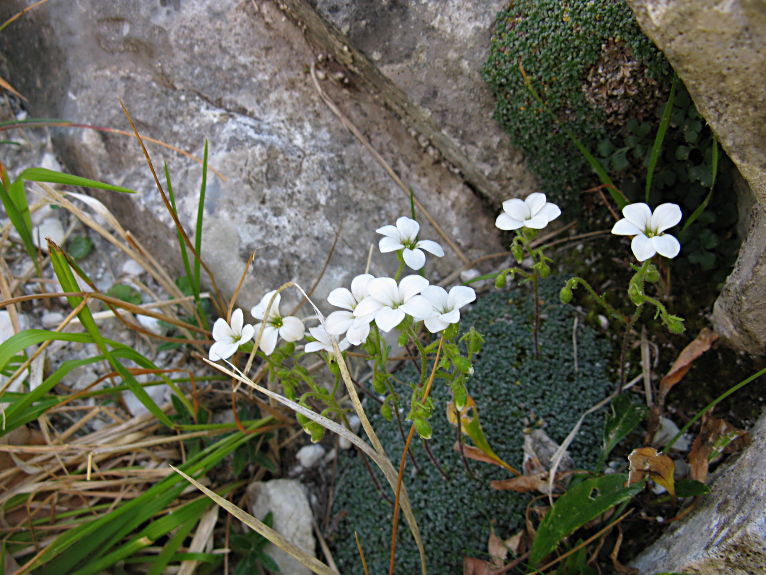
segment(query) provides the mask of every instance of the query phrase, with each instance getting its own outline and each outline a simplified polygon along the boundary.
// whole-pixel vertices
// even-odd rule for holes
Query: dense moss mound
[[[594,181],[587,163],[562,130],[569,129],[593,154],[600,141],[619,132],[628,120],[654,119],[655,111],[670,87],[670,68],[664,57],[642,33],[624,0],[512,0],[506,10],[498,13],[489,56],[483,70],[484,78],[491,86],[497,98],[496,118],[510,134],[514,143],[525,151],[530,167],[540,178],[546,192],[562,201],[568,189],[578,191],[589,187]],[[545,108],[536,102],[526,85],[521,71],[522,67],[545,103]]]
[[[486,340],[468,387],[478,405],[482,426],[495,451],[513,466],[521,466],[524,420],[544,420],[546,432],[558,443],[563,440],[583,411],[607,395],[612,387],[604,372],[610,351],[608,343],[580,321],[576,329],[576,352],[573,345],[574,307],[560,305],[557,294],[563,282],[559,277],[542,283],[543,314],[540,359],[534,359],[531,334],[532,314],[530,291],[527,286],[482,296],[464,320],[465,330],[474,325]],[[493,491],[488,487],[489,480],[509,477],[502,469],[471,461],[476,480],[467,475],[460,457],[452,448],[456,432],[447,422],[445,411],[448,391],[436,384],[431,450],[450,478],[446,480],[431,463],[421,445],[415,442],[415,456],[421,472],[416,472],[410,462],[405,478],[428,553],[429,572],[441,574],[461,573],[463,556],[486,557],[486,542],[492,520],[499,535],[508,537],[521,526],[528,498],[513,493]],[[359,533],[371,574],[387,572],[390,537],[391,506],[382,499],[357,454],[347,453],[340,457],[334,512],[348,511],[333,539],[335,558],[342,573],[362,572],[354,543],[354,530]],[[578,468],[593,465],[598,454],[602,421],[598,414],[587,419],[571,450]],[[418,553],[405,526],[401,527],[397,557],[397,573],[419,573]],[[373,423],[393,461],[399,462],[403,443],[396,424],[374,415]],[[380,484],[387,485],[378,473]]]

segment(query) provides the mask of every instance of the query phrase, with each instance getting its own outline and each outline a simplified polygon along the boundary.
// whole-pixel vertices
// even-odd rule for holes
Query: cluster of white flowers
[[[466,286],[454,286],[448,292],[442,287],[430,285],[427,279],[419,275],[408,275],[398,282],[390,277],[375,277],[370,274],[360,274],[351,281],[351,290],[341,287],[331,291],[328,297],[329,304],[342,309],[332,312],[326,319],[325,326],[319,325],[308,330],[313,340],[306,343],[305,352],[333,351],[331,336],[342,339],[338,344],[342,351],[353,345],[361,345],[367,340],[372,322],[383,332],[388,332],[401,324],[407,314],[417,321],[422,321],[430,333],[437,333],[460,321],[460,309],[477,298],[474,290]],[[264,354],[269,355],[275,350],[279,337],[291,343],[304,338],[306,329],[302,320],[294,316],[283,316],[280,311],[280,294],[271,290],[250,312],[260,322],[254,325],[244,325],[242,309],[233,311],[230,324],[222,318],[217,319],[213,328],[214,343],[209,352],[211,360],[226,359],[234,354],[240,346],[255,338],[265,324],[259,346]],[[400,252],[404,263],[413,270],[420,270],[425,264],[425,251],[440,257],[444,255],[442,247],[434,241],[417,239],[420,227],[415,220],[401,216],[394,225],[383,226],[376,231],[384,237],[378,242],[381,253]],[[270,312],[265,313],[271,301]]]

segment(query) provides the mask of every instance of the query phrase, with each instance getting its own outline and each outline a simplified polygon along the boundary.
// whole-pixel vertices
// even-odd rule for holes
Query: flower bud
[[[511,246],[511,251],[513,256],[517,263],[522,263],[524,256],[524,250],[522,244],[515,242]]]
[[[505,287],[507,279],[507,274],[505,273],[501,273],[496,277],[495,282],[495,287],[498,289]]]
[[[684,324],[684,320],[677,316],[669,315],[666,320],[666,324],[669,331],[674,334],[680,334],[684,333],[685,329]]]
[[[391,406],[389,402],[385,401],[381,406],[380,411],[381,415],[388,421],[391,421],[393,417],[393,414]]]
[[[560,292],[560,301],[564,304],[569,304],[573,297],[573,292],[568,286],[564,286]]]
[[[655,265],[649,265],[645,273],[644,277],[647,282],[651,283],[655,283],[659,281],[660,277],[659,271],[657,269]]]
[[[432,435],[432,428],[430,424],[427,419],[421,418],[417,418],[413,420],[416,430],[422,439],[430,439]]]

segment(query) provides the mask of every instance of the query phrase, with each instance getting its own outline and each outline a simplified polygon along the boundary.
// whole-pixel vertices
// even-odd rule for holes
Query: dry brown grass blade
[[[303,565],[319,575],[338,575],[337,571],[331,569],[323,563],[256,518],[217,494],[175,467],[169,466],[176,472],[215,502],[218,505],[275,545],[293,557]]]
[[[17,97],[26,101],[27,99],[23,95],[13,88],[13,86],[4,79],[5,78],[0,77],[0,88],[4,89],[11,93]]]
[[[39,0],[31,5],[23,9],[4,22],[0,27],[0,32],[2,31],[12,23],[27,13],[36,8],[48,2],[48,0]]]

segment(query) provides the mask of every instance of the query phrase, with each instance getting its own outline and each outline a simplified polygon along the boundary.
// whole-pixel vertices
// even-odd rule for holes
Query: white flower
[[[420,227],[417,221],[407,217],[399,217],[396,222],[396,226],[387,225],[380,228],[375,231],[384,236],[379,243],[379,248],[382,253],[386,253],[403,250],[403,258],[408,267],[414,270],[419,270],[424,266],[426,257],[423,250],[439,257],[445,255],[442,247],[436,242],[429,240],[416,240]]]
[[[353,312],[356,317],[362,317],[372,314],[377,325],[382,331],[387,332],[401,323],[407,313],[415,317],[424,317],[430,313],[430,303],[426,300],[411,301],[428,285],[428,280],[418,275],[409,275],[402,279],[398,285],[394,279],[385,277],[371,280],[368,285],[368,296],[357,305]]]
[[[211,347],[209,351],[209,358],[214,361],[221,359],[227,359],[235,353],[240,345],[248,342],[253,336],[255,332],[253,325],[243,325],[243,313],[241,309],[237,308],[232,314],[231,319],[231,324],[228,324],[224,318],[219,318],[215,321],[212,332],[213,338],[215,342]]]
[[[503,201],[503,212],[496,218],[496,227],[502,230],[514,230],[524,227],[534,229],[542,229],[561,214],[560,208],[556,205],[546,201],[546,194],[536,192],[529,195],[523,200],[516,198]]]
[[[305,351],[308,353],[322,351],[327,351],[332,353],[334,349],[331,342],[330,336],[322,325],[308,329],[312,337],[317,341],[309,342],[305,345]],[[342,351],[347,350],[351,343],[345,338],[339,342],[339,349]]]
[[[679,205],[671,203],[660,204],[653,212],[646,203],[634,203],[624,207],[622,211],[624,218],[615,223],[611,231],[614,235],[623,235],[634,236],[631,244],[631,248],[636,258],[642,262],[652,257],[657,253],[668,258],[674,258],[680,251],[680,244],[674,236],[662,233],[667,229],[674,226],[680,222],[682,215]]]
[[[353,279],[351,285],[351,291],[345,288],[337,288],[331,291],[327,299],[330,304],[344,309],[339,311],[332,312],[326,319],[327,330],[330,334],[338,336],[345,333],[349,342],[354,345],[359,345],[365,341],[369,335],[370,323],[374,317],[371,313],[362,317],[356,317],[353,312],[356,307],[368,294],[367,288],[370,280],[375,278],[370,274],[360,274]]]
[[[475,291],[471,288],[466,286],[453,286],[448,293],[443,287],[430,285],[422,290],[420,295],[416,296],[412,301],[422,298],[427,301],[431,309],[430,313],[424,317],[416,317],[416,319],[423,319],[426,327],[431,333],[436,333],[445,329],[451,324],[459,323],[460,317],[459,309],[476,299]]]
[[[252,316],[266,324],[259,347],[267,356],[275,350],[279,335],[288,342],[296,341],[304,337],[305,329],[302,320],[294,316],[282,317],[279,310],[281,295],[271,290],[261,300],[258,304],[251,309]],[[275,297],[267,318],[265,318],[266,309],[275,293]],[[261,323],[254,325],[256,335],[261,328]]]

